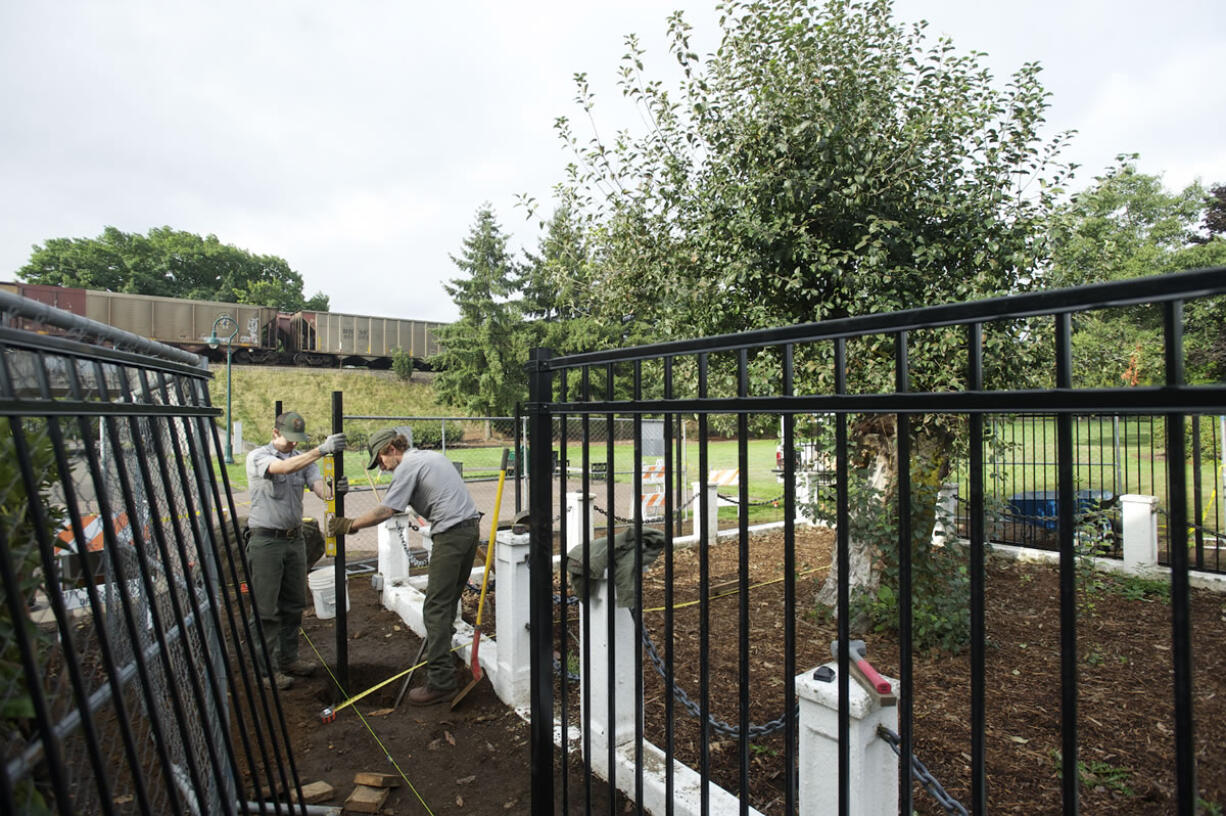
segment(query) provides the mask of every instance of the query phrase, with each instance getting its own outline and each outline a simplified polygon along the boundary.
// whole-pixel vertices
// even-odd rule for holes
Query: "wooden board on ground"
[[[355,784],[379,788],[391,788],[398,787],[400,783],[400,777],[394,774],[371,772],[357,772],[353,780]]]
[[[332,799],[335,794],[335,788],[325,781],[321,780],[302,786],[302,801],[307,804],[314,804]],[[291,802],[297,802],[297,791],[291,791]]]
[[[383,805],[390,795],[391,791],[387,788],[377,788],[359,784],[345,801],[344,810],[353,812],[366,813],[378,813]]]

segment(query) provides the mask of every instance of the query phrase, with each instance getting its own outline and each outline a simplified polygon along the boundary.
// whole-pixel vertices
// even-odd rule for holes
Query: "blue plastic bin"
[[[1009,497],[1009,511],[1021,521],[1048,530],[1055,530],[1058,526],[1058,492],[1053,490],[1029,491],[1014,494]],[[1077,511],[1079,515],[1097,510],[1115,498],[1110,491],[1098,490],[1082,490],[1077,492]]]

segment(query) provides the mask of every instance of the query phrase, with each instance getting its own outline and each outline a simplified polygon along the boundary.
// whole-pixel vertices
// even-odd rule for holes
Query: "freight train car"
[[[224,314],[239,324],[230,346],[236,363],[270,363],[325,366],[358,365],[388,368],[397,349],[409,354],[420,367],[427,367],[429,358],[440,350],[436,332],[444,323],[311,311],[288,314],[269,307],[244,304],[193,300],[16,282],[0,284],[1,289],[158,341],[204,355],[215,362],[225,358],[225,345],[211,350],[206,343],[216,321]],[[225,338],[234,327],[225,322],[218,326],[218,336]]]
[[[343,365],[366,365],[374,367],[387,367],[393,355],[398,349],[418,361],[426,361],[438,352],[437,329],[446,324],[412,320],[327,312],[303,311],[292,315],[290,347],[294,349],[294,363],[302,365],[335,365],[338,361]]]
[[[15,294],[163,343],[210,356],[207,341],[219,316],[228,316],[236,322],[236,327],[225,322],[218,326],[218,335],[224,338],[237,327],[231,346],[235,361],[241,363],[272,362],[277,355],[276,342],[277,311],[271,308],[244,304],[192,300],[25,283],[6,283],[2,288]]]

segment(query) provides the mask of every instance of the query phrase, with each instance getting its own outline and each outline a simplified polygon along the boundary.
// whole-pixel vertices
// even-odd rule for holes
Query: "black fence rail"
[[[945,473],[924,429],[934,429],[966,465],[960,488],[966,548],[953,548],[967,579],[969,684],[963,701],[968,718],[966,811],[988,813],[988,726],[991,711],[984,667],[989,647],[985,627],[986,559],[997,505],[1031,486],[1000,484],[997,437],[1004,426],[1050,425],[1051,447],[1028,457],[1050,462],[1054,545],[1059,552],[1057,607],[1047,622],[1059,631],[1058,701],[1050,704],[1059,745],[1035,788],[1050,792],[1054,770],[1062,813],[1079,813],[1084,765],[1079,715],[1078,548],[1086,502],[1102,500],[1077,464],[1078,437],[1111,421],[1162,429],[1151,437],[1163,465],[1157,480],[1164,494],[1170,567],[1170,720],[1162,725],[1170,771],[1162,781],[1174,812],[1191,815],[1198,807],[1197,762],[1207,748],[1195,742],[1190,585],[1190,439],[1195,417],[1226,414],[1226,384],[1188,386],[1184,380],[1184,303],[1226,294],[1226,269],[1214,269],[975,302],[556,358],[542,348],[528,361],[532,625],[532,813],[545,814],[598,784],[622,790],[642,811],[655,774],[662,775],[664,812],[671,812],[679,781],[676,759],[687,753],[699,812],[709,812],[718,793],[713,768],[732,754],[731,777],[718,782],[743,812],[800,813],[800,775],[839,791],[839,814],[851,810],[849,719],[850,578],[863,550],[864,480],[884,476],[893,512],[889,536],[897,556],[897,629],[898,731],[890,746],[913,761],[898,763],[898,813],[925,812],[915,803],[916,581],[930,529],[921,529]],[[699,493],[695,540],[682,542],[669,526],[652,530],[637,510],[627,549],[616,546],[613,524],[583,512],[554,518],[555,491],[614,502],[613,485],[592,480],[590,436],[616,416],[663,422],[665,473],[673,470],[672,444],[685,418],[696,416],[699,474],[708,473],[707,449],[716,426],[739,442],[739,466],[746,473],[751,430],[782,426],[782,450],[797,446],[797,417],[831,416],[831,482],[805,499],[833,524],[837,623],[838,761],[819,768],[798,768],[797,674],[814,668],[796,660],[806,640],[797,626],[804,583],[797,563],[797,462],[782,456],[783,554],[774,576],[762,575],[756,534],[742,511],[733,537],[719,541],[708,525],[706,489]],[[1090,387],[1073,365],[1074,314],[1148,311],[1162,329],[1165,369],[1161,386]],[[634,617],[634,644],[651,642],[649,661],[640,647],[603,662],[593,643],[618,637],[611,610],[621,601],[641,613],[648,596],[662,603]],[[578,601],[574,575],[587,576],[608,543],[608,576],[627,566],[628,584],[614,580],[609,601],[595,610],[589,595]],[[749,590],[769,583],[780,592],[780,625],[765,635],[750,626],[763,612]],[[1040,349],[1041,383],[1022,386],[1008,376]],[[734,580],[713,584],[713,559],[728,546],[737,569]],[[550,441],[578,437],[578,452],[560,454],[573,467],[554,469]],[[716,599],[726,595],[738,612],[714,630]],[[782,658],[765,666],[758,657],[767,638],[778,639]],[[663,517],[670,518],[681,500],[666,477]],[[634,758],[630,779],[609,772],[619,757]],[[631,712],[613,710],[622,698],[614,690],[632,684]],[[696,599],[679,592],[682,577],[697,583]],[[746,479],[735,496],[742,508],[750,504]],[[1131,474],[1111,483],[1111,493],[1129,489]],[[765,725],[778,742],[755,745]],[[878,365],[876,378],[861,377],[872,356]],[[880,459],[866,461],[875,434]],[[775,712],[766,723],[750,714],[763,709]],[[607,739],[624,720],[630,733]],[[692,642],[697,658],[677,657]],[[636,458],[641,460],[642,430],[636,433]]]
[[[275,689],[266,689],[252,668],[260,639],[237,587],[247,576],[227,484],[215,480],[221,448],[207,391],[208,374],[196,356],[5,293],[0,293],[0,740],[0,811],[7,813],[118,814],[289,813],[287,793],[299,787]],[[33,324],[47,333],[11,328]]]
[[[1073,425],[1074,472],[1077,515],[1083,527],[1093,528],[1094,545],[1100,555],[1118,556],[1120,543],[1120,497],[1130,493],[1158,497],[1161,518],[1158,527],[1161,563],[1169,564],[1165,426],[1158,416],[1116,415],[1074,416]],[[986,493],[992,508],[990,530],[993,541],[1040,549],[1057,550],[1057,416],[991,416],[988,431],[997,448]],[[1205,572],[1226,572],[1226,560],[1219,551],[1226,542],[1226,505],[1222,433],[1226,417],[1215,415],[1188,416],[1188,465],[1191,475],[1186,510],[1191,540],[1191,566]],[[969,521],[964,500],[958,503],[958,528],[965,532]],[[962,461],[950,482],[963,485],[969,476],[966,463]],[[959,488],[959,496],[964,499],[969,490]]]

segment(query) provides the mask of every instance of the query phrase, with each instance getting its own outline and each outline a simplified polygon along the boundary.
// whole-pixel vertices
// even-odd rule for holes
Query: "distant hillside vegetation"
[[[308,434],[313,442],[321,441],[331,427],[331,401],[334,390],[343,392],[343,411],[345,415],[416,416],[454,416],[457,410],[436,403],[432,374],[415,373],[411,381],[400,380],[393,372],[362,369],[313,369],[258,366],[232,366],[232,409],[233,421],[242,423],[242,436],[247,448],[267,442],[271,438],[276,400],[282,400],[283,410],[300,412],[306,420]],[[213,376],[209,391],[212,404],[224,412],[218,426],[223,426],[226,403],[226,367],[223,363],[209,366]]]

